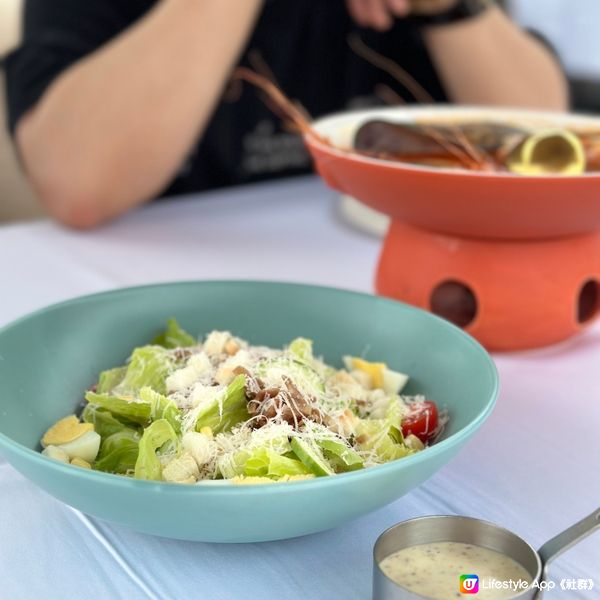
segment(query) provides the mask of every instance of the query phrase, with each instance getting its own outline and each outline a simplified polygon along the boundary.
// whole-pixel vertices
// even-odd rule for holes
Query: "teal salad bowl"
[[[493,409],[499,384],[492,360],[477,342],[456,327],[424,311],[381,297],[329,288],[266,282],[208,282],[198,281],[122,289],[75,299],[36,312],[0,329],[0,452],[15,469],[53,496],[84,513],[146,533],[174,538],[210,542],[255,542],[300,536],[334,527],[386,505],[422,483],[454,457],[482,425]],[[423,451],[392,462],[353,472],[302,481],[261,485],[183,485],[139,480],[75,467],[41,456],[39,442],[46,429],[60,418],[77,410],[84,392],[103,370],[123,363],[134,347],[148,343],[173,315],[186,330],[199,335],[216,329],[229,330],[252,343],[280,347],[299,335],[314,340],[315,353],[341,368],[343,355],[363,356],[369,360],[382,361],[412,377],[404,393],[423,394],[448,410],[449,422],[437,442]]]

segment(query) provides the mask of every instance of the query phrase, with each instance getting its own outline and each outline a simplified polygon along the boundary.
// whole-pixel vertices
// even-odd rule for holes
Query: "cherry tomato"
[[[436,404],[428,399],[423,401],[410,403],[409,413],[402,419],[401,426],[403,435],[407,436],[411,434],[416,436],[425,444],[436,432],[438,425],[438,412]]]

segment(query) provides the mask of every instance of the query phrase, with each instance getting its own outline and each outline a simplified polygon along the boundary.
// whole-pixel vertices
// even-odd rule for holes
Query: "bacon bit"
[[[238,366],[234,368],[233,373],[236,375],[240,375],[242,374],[248,376],[246,377],[251,377],[251,376],[250,372],[244,367],[242,366]]]
[[[292,380],[287,377],[283,377],[289,396],[292,399],[301,415],[314,421],[329,426],[333,423],[329,416],[323,413],[308,399],[304,396],[302,394]]]
[[[241,366],[237,366],[233,371],[233,375],[243,375],[246,377],[245,388],[245,393],[247,400],[252,400],[256,398],[256,397],[265,386],[261,379],[256,377],[253,377],[247,369]]]
[[[237,367],[233,372],[238,375],[243,373],[246,377],[245,396],[246,394],[248,412],[252,418],[251,425],[255,428],[260,428],[267,424],[270,419],[279,418],[298,429],[304,419],[312,420],[329,426],[332,422],[330,418],[313,405],[310,399],[305,397],[289,377],[283,377],[284,387],[265,387],[264,382],[258,378],[251,376],[245,368]]]

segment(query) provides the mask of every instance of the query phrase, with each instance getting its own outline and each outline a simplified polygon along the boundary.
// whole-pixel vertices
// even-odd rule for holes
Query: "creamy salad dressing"
[[[512,589],[484,589],[485,582],[491,579],[498,581],[515,581],[524,580],[531,584],[532,578],[525,568],[513,559],[501,553],[477,545],[454,542],[434,542],[405,548],[387,557],[380,562],[380,569],[393,581],[413,592],[434,600],[450,600],[467,597],[459,591],[459,577],[463,574],[476,574],[479,578],[479,591],[476,596],[478,600],[513,598],[517,593]]]

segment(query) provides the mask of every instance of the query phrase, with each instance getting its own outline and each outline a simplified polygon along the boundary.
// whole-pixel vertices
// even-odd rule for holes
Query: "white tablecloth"
[[[534,352],[496,356],[503,386],[496,410],[481,431],[460,456],[421,487],[387,507],[338,529],[294,540],[260,544],[226,545],[180,542],[143,535],[81,515],[34,487],[4,462],[0,462],[0,599],[206,598],[213,600],[248,599],[365,599],[370,598],[372,545],[381,531],[400,520],[430,514],[463,514],[491,520],[516,531],[535,546],[600,506],[600,326],[565,344]],[[243,188],[154,204],[94,232],[71,232],[49,223],[27,224],[0,228],[0,325],[29,311],[66,298],[112,288],[152,282],[202,278],[272,279],[316,283],[370,292],[380,243],[343,225],[336,217],[334,195],[313,178]],[[552,569],[553,578],[596,578],[595,591],[553,591],[547,598],[600,598],[600,538],[597,534],[563,556]]]

